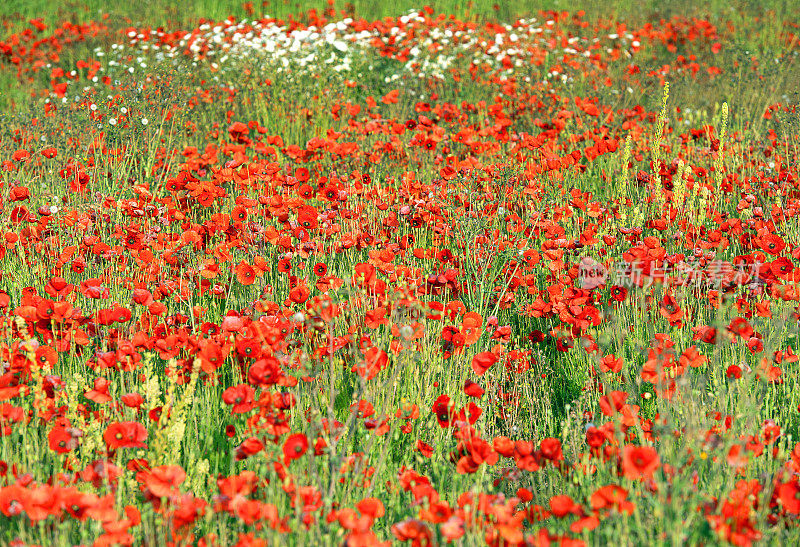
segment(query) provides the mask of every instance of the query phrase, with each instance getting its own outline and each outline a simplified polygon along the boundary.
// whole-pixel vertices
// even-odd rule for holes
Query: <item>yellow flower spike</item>
[[[724,156],[724,147],[727,134],[727,127],[729,110],[727,102],[723,102],[721,109],[722,110],[721,119],[721,123],[719,135],[719,149],[718,149],[714,164],[715,172],[715,177],[717,200],[721,199],[721,186],[723,178]]]

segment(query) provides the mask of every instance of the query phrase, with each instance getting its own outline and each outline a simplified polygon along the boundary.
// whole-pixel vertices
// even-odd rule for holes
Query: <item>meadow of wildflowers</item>
[[[677,10],[646,1],[638,12],[525,5],[395,6],[390,14],[368,5],[272,6],[250,2],[181,17],[178,8],[155,1],[149,10],[99,9],[93,0],[35,14],[36,1],[0,12],[0,545],[238,545],[705,545],[798,544],[800,505],[800,172],[800,23],[786,2]]]

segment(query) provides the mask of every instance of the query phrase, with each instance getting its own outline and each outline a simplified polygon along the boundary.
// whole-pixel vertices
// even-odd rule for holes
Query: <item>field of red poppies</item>
[[[237,4],[227,19],[108,13],[68,5],[48,17],[0,11],[0,507],[0,545],[238,545],[516,545],[789,544],[800,542],[800,220],[800,25],[789,3],[777,0],[751,8],[672,12],[646,1],[638,13],[548,10],[471,4],[460,12],[422,7],[385,16],[336,3],[271,16],[268,3]]]

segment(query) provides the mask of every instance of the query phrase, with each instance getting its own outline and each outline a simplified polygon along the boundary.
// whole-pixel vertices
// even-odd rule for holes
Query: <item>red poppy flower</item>
[[[656,451],[653,447],[645,446],[636,446],[628,445],[624,447],[622,457],[622,466],[624,475],[629,479],[652,478],[653,474],[660,466],[660,460]]]
[[[692,331],[694,332],[693,339],[695,341],[700,340],[706,343],[711,344],[715,344],[717,339],[717,329],[706,325],[702,325],[700,326],[692,327]]]
[[[262,354],[262,347],[260,341],[255,338],[243,338],[236,341],[236,351],[240,356],[252,359],[258,359]]]
[[[400,542],[412,541],[413,545],[432,545],[433,534],[423,521],[415,519],[407,519],[394,525],[390,528],[393,534]]]
[[[583,517],[574,522],[570,526],[570,531],[576,534],[581,534],[584,530],[591,531],[595,529],[600,525],[600,521],[598,517],[593,514],[583,516]]]
[[[627,298],[628,292],[627,288],[617,285],[613,285],[610,289],[611,298],[615,301],[620,302],[624,301]]]
[[[415,404],[406,402],[397,410],[395,414],[397,418],[404,420],[415,420],[419,418],[419,407]]]
[[[175,494],[180,485],[185,481],[186,474],[182,467],[175,465],[166,465],[153,468],[149,471],[144,471],[139,474],[144,475],[143,482],[152,495],[156,497],[168,497]]]
[[[728,366],[726,370],[726,377],[730,379],[740,379],[742,376],[742,368],[735,364],[731,364],[733,365]]]
[[[467,379],[465,382],[463,390],[467,395],[471,397],[478,398],[482,397],[485,392],[483,388],[479,385],[471,380]]]
[[[622,391],[612,391],[610,394],[600,397],[599,402],[603,414],[607,416],[613,416],[615,412],[620,411],[624,406],[629,394]]]
[[[255,391],[252,387],[246,384],[240,384],[228,388],[223,392],[222,397],[223,402],[229,405],[234,405],[230,412],[233,414],[238,414],[247,412],[253,408],[253,404]]]
[[[477,342],[483,332],[482,325],[483,319],[480,314],[473,312],[467,312],[462,319],[461,332],[465,338],[465,344],[469,346]]]
[[[309,180],[310,173],[308,169],[304,167],[299,167],[301,168],[296,169],[294,173],[294,177],[301,182],[305,182]]]
[[[106,428],[103,437],[109,449],[130,448],[146,448],[144,441],[148,435],[144,426],[138,422],[117,422],[110,425]]]
[[[746,319],[742,317],[735,317],[728,326],[728,330],[735,335],[744,338],[749,338],[753,335],[754,331],[752,327]]]
[[[237,140],[244,136],[248,135],[249,129],[248,125],[247,125],[242,122],[238,121],[233,123],[229,126],[228,131],[232,139]]]
[[[589,446],[593,448],[597,448],[601,446],[605,441],[606,437],[602,430],[594,426],[590,426],[586,431],[586,441]]]
[[[256,277],[254,268],[245,262],[243,261],[238,264],[235,269],[237,281],[242,285],[248,286],[254,284]]]
[[[433,450],[434,450],[432,446],[420,440],[417,439],[416,448],[424,457],[429,458],[433,455]]]
[[[546,334],[537,329],[530,332],[528,336],[528,340],[532,343],[542,343],[546,338]]]
[[[327,265],[324,263],[316,263],[313,268],[314,273],[319,277],[323,277],[326,275],[327,271]]]
[[[779,236],[775,234],[766,234],[759,239],[759,243],[762,250],[767,253],[774,255],[780,254],[784,249],[786,245],[785,241]]]
[[[25,206],[19,206],[14,208],[11,212],[10,218],[13,223],[18,224],[28,219],[29,211]]]
[[[258,360],[251,365],[248,371],[247,377],[250,384],[256,386],[263,386],[274,385],[280,380],[282,373],[280,364],[274,356],[268,356]]]
[[[560,440],[553,438],[546,438],[541,441],[540,450],[542,457],[555,463],[561,461],[563,458],[562,446]]]
[[[783,483],[777,488],[777,497],[781,502],[781,506],[787,513],[795,515],[800,514],[800,485],[797,478],[793,477],[789,482]]]
[[[308,206],[304,206],[298,210],[298,224],[303,228],[307,230],[311,230],[318,227],[318,211],[314,207]]]
[[[139,409],[144,402],[142,395],[138,393],[128,393],[121,396],[120,398],[121,402],[130,408]]]
[[[152,293],[149,290],[141,288],[137,288],[133,290],[132,297],[132,301],[137,304],[147,306],[153,304],[154,300]]]
[[[282,273],[290,273],[292,268],[291,264],[291,260],[287,258],[283,258],[277,262],[277,270]]]
[[[30,152],[26,150],[22,149],[15,151],[12,155],[12,159],[15,161],[22,161],[30,157]]]
[[[248,219],[248,213],[246,208],[241,206],[235,206],[231,211],[231,218],[233,221],[244,222]]]
[[[763,341],[759,338],[754,336],[748,339],[746,344],[749,351],[754,354],[762,352],[764,348]]]
[[[113,321],[118,323],[123,324],[129,321],[132,316],[131,311],[126,308],[118,306],[114,308],[112,313]]]
[[[696,346],[692,345],[684,350],[680,357],[680,362],[683,366],[687,365],[694,368],[702,367],[708,360],[707,358],[698,352]]]
[[[76,429],[57,426],[52,429],[48,435],[48,444],[51,450],[61,454],[68,453],[75,449],[78,445],[78,439],[82,436],[82,432]]]
[[[241,461],[260,452],[260,451],[264,449],[264,443],[255,437],[251,437],[244,440],[235,450],[235,457],[236,461]]]
[[[209,340],[205,340],[200,342],[200,350],[197,356],[200,360],[202,370],[207,373],[211,373],[221,366],[224,360],[224,356],[222,352],[222,348],[215,342]]]
[[[442,394],[435,401],[432,407],[432,411],[435,416],[440,427],[444,428],[448,428],[455,415],[454,406],[449,396]]]
[[[354,266],[354,272],[352,278],[354,286],[366,288],[374,284],[377,280],[377,270],[372,264],[364,263],[359,263]]]
[[[779,257],[773,261],[770,265],[770,269],[771,273],[777,277],[785,279],[789,277],[794,270],[794,266],[791,260],[786,257]]]
[[[670,322],[673,326],[680,322],[683,312],[679,305],[673,296],[669,294],[665,294],[661,301],[659,311],[662,316]]]
[[[61,277],[54,277],[50,279],[45,287],[45,292],[52,297],[58,299],[66,297],[76,287],[68,282]]]
[[[610,484],[600,488],[590,496],[590,503],[593,510],[616,508],[620,513],[632,514],[634,507],[632,503],[627,500],[628,491],[617,485]]]
[[[552,514],[557,518],[562,518],[570,514],[577,514],[581,511],[580,505],[576,504],[570,496],[566,495],[555,495],[550,500],[550,506]]]
[[[309,289],[303,284],[299,284],[299,285],[291,289],[289,293],[289,299],[293,302],[301,304],[307,301],[310,295]]]
[[[227,315],[223,319],[221,325],[221,330],[228,332],[237,332],[241,330],[244,326],[244,322],[242,318],[236,314],[236,312],[229,311]]]
[[[91,278],[81,282],[80,287],[81,293],[88,298],[99,299],[104,299],[109,297],[109,289],[103,285],[102,281],[96,278]]]
[[[472,361],[472,369],[478,376],[482,376],[491,366],[498,362],[499,358],[491,352],[482,352],[475,356]]]
[[[369,381],[372,379],[381,371],[387,368],[388,364],[388,354],[384,351],[376,347],[371,347],[364,352],[364,359],[350,369]]]
[[[385,509],[383,504],[378,498],[367,498],[360,501],[356,506],[362,515],[375,519],[382,517],[385,513]]]
[[[308,440],[304,433],[297,433],[288,437],[284,443],[283,448],[284,459],[287,464],[291,461],[302,457],[305,453],[308,447]]]
[[[314,197],[315,192],[312,186],[307,184],[303,184],[298,187],[297,192],[298,196],[304,199],[310,199]]]
[[[622,371],[623,362],[622,358],[618,358],[612,354],[604,356],[600,363],[600,368],[601,372],[609,372],[618,373]]]
[[[514,454],[515,444],[512,440],[507,437],[503,436],[498,436],[493,439],[493,447],[496,452],[501,455],[505,457],[512,457]]]
[[[94,379],[94,388],[85,392],[84,396],[88,399],[98,404],[103,404],[111,401],[111,397],[108,391],[109,390],[110,382],[106,379],[102,377],[99,377]]]
[[[55,365],[58,359],[57,353],[52,347],[48,346],[40,346],[36,351],[36,361],[42,366],[51,366]]]
[[[155,407],[148,412],[148,418],[153,422],[157,423],[160,421],[162,412],[164,407],[160,405]],[[169,407],[167,410],[168,412],[167,417],[169,417],[170,411]]]

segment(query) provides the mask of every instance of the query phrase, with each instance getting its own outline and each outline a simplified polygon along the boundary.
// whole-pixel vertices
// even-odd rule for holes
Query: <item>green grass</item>
[[[520,17],[534,16],[540,11],[584,11],[589,19],[623,19],[635,25],[652,18],[669,18],[675,15],[692,16],[706,16],[715,19],[730,18],[735,23],[754,17],[795,22],[799,20],[791,0],[769,0],[765,1],[739,0],[732,2],[717,0],[700,4],[686,0],[677,0],[666,2],[651,0],[634,4],[617,0],[606,2],[596,0],[571,2],[560,0],[494,2],[485,0],[463,2],[451,0],[422,2],[404,0],[388,3],[359,0],[343,2],[338,0],[333,3],[333,9],[372,20],[398,16],[410,10],[430,6],[435,12],[454,16],[460,19],[485,19],[507,21]],[[196,2],[153,0],[144,6],[131,4],[113,6],[96,0],[47,2],[40,0],[8,0],[0,10],[0,17],[14,24],[21,24],[31,18],[41,18],[48,25],[57,25],[65,21],[80,22],[95,20],[107,14],[109,25],[126,24],[157,26],[192,25],[201,20],[221,20],[231,16],[238,18],[249,18],[244,2],[225,0],[200,0]],[[325,2],[268,1],[251,3],[255,17],[263,15],[288,20],[289,16],[300,17],[313,8],[321,15],[331,7]],[[759,39],[768,41],[771,35],[767,34]]]

